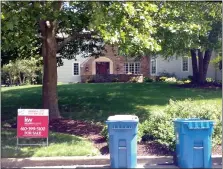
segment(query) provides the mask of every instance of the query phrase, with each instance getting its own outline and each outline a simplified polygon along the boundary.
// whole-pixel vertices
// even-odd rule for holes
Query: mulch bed
[[[50,126],[50,130],[52,131],[71,134],[84,137],[88,139],[93,142],[96,148],[98,148],[102,155],[109,155],[109,151],[106,140],[105,139],[100,133],[103,127],[102,125],[96,125],[96,124],[85,121],[75,120],[64,119],[61,119],[57,120],[51,121]],[[173,153],[169,151],[164,147],[157,143],[153,142],[139,142],[137,146],[137,155],[141,156],[154,155],[160,156],[167,155],[173,155]],[[217,155],[221,155],[222,153],[222,148],[220,144],[219,146],[217,146],[213,147],[213,154]]]
[[[61,119],[57,120],[51,121],[50,126],[50,130],[52,131],[71,134],[84,137],[88,139],[93,142],[96,148],[98,148],[102,155],[109,155],[109,151],[106,140],[100,133],[104,126],[100,125],[96,125],[96,124],[85,121],[75,120]],[[167,150],[163,147],[156,143],[150,142],[139,142],[137,148],[138,148],[137,153],[139,156],[152,155],[171,155],[172,153]]]
[[[69,119],[56,119],[58,120],[51,121],[49,127],[50,130],[56,132],[75,135],[80,136],[86,138],[92,142],[93,142],[94,146],[100,151],[101,155],[109,155],[109,151],[106,140],[100,133],[103,128],[103,126],[101,125],[92,123],[88,121],[75,120]],[[153,142],[143,142],[143,141],[137,144],[137,155],[140,156],[144,156],[155,155],[160,156],[169,155],[173,155],[173,153],[169,151],[164,147],[157,143]],[[222,155],[222,147],[223,146],[219,145],[215,146],[211,149],[214,151],[212,151],[214,155]],[[16,123],[12,124],[7,125],[9,126],[2,126],[2,129],[7,128],[16,128]]]
[[[202,85],[190,83],[184,84],[177,84],[178,87],[187,88],[200,88],[203,89],[201,88],[206,89],[218,89],[222,88],[222,84],[218,83],[215,83],[209,82],[207,83],[206,83]]]

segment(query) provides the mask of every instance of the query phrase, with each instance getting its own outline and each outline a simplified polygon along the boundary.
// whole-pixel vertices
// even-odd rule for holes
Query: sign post
[[[48,140],[49,122],[49,110],[47,109],[18,109],[17,124],[17,145],[46,145],[44,144],[19,144],[19,138],[46,138],[47,140],[46,146],[47,145],[48,147]]]

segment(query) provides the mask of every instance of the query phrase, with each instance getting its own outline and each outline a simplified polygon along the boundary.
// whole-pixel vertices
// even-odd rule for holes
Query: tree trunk
[[[203,66],[203,52],[200,50],[198,50],[198,54],[199,66],[199,84],[202,85],[205,83],[204,69]]]
[[[22,84],[23,83],[24,85],[25,82],[25,78],[27,77],[23,76]]]
[[[19,76],[18,74],[19,79],[19,83],[22,84],[21,73],[19,71]]]
[[[192,64],[193,74],[193,83],[197,83],[199,78],[198,69],[197,62],[196,53],[196,49],[191,49]]]
[[[204,57],[203,64],[204,78],[206,79],[208,68],[210,61],[212,52],[213,51],[209,49],[205,51]]]
[[[10,85],[12,85],[13,82],[12,77],[14,76],[9,75],[10,83],[9,81]]]
[[[198,62],[199,64],[197,65],[196,51],[195,49],[191,49],[192,62],[193,72],[193,79],[194,83],[200,83],[198,84],[202,85],[204,84],[206,80],[207,72],[209,64],[211,57],[212,50],[209,49],[205,51],[205,55],[202,51],[198,50]]]
[[[13,75],[11,82],[11,87],[13,85],[15,80],[14,81],[15,77]]]
[[[57,62],[56,57],[57,45],[55,36],[56,30],[55,32],[56,27],[55,23],[49,21],[41,20],[40,23],[41,33],[44,39],[43,40],[42,45],[43,67],[43,72],[44,70],[43,77],[43,83],[42,94],[43,108],[45,109],[49,109],[50,119],[55,119],[60,118],[60,114],[58,106],[57,89]]]

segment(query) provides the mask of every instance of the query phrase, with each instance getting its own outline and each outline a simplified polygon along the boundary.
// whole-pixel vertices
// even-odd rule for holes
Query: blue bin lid
[[[176,119],[173,121],[178,123],[185,124],[186,124],[189,129],[207,129],[212,127],[214,123],[214,121],[210,120],[202,120],[198,118],[190,118],[186,119]]]
[[[213,121],[209,120],[201,120],[199,121],[190,121],[187,125],[188,129],[208,129],[212,127],[214,123]]]
[[[185,122],[194,121],[198,121],[202,119],[199,118],[178,118],[172,121],[175,122]]]
[[[137,116],[133,115],[115,115],[113,116],[109,116],[106,122],[138,122],[139,120]]]

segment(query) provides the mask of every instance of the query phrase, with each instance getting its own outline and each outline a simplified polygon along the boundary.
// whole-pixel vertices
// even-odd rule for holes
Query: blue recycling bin
[[[137,164],[137,139],[138,121],[139,121],[137,116],[129,115],[117,115],[113,116],[110,116],[107,120],[106,122],[108,126],[109,143],[110,161],[110,167],[113,168],[136,168]]]
[[[197,118],[193,118],[191,119],[178,119],[174,120],[174,128],[176,139],[176,157],[177,163],[180,168],[211,168],[212,166],[212,160],[211,156],[212,152],[212,145],[211,141],[212,141],[213,126],[214,122],[210,120],[202,120]]]

